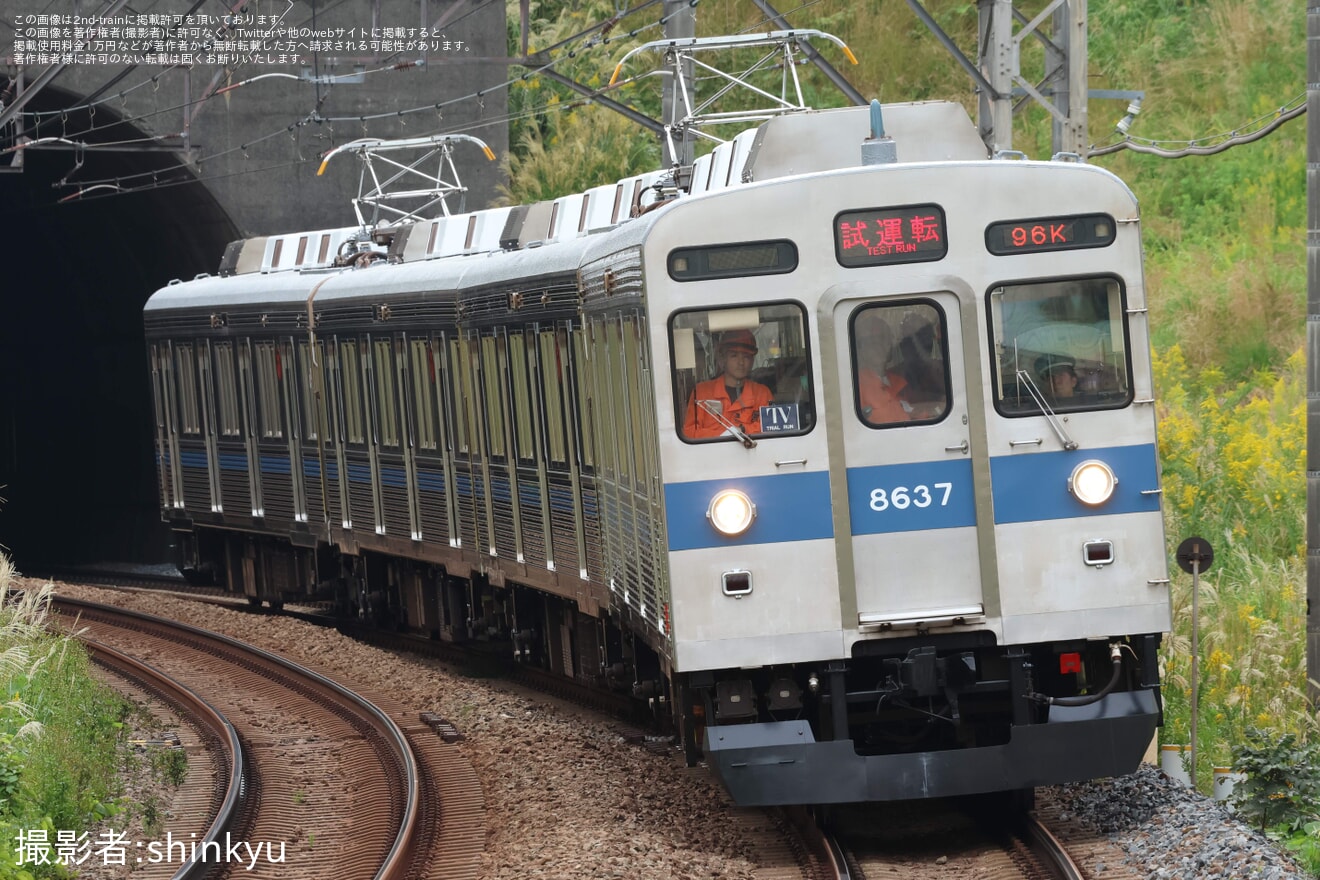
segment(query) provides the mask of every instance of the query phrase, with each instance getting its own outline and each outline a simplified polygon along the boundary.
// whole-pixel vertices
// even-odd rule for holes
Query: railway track
[[[1001,880],[1063,878],[1079,880],[1084,876],[1068,858],[1065,849],[1038,823],[1026,817],[1015,827],[977,817],[978,810],[930,813],[929,805],[918,805],[915,811],[904,808],[899,823],[869,817],[874,811],[894,810],[893,806],[831,810],[830,831],[822,831],[804,810],[742,810],[736,827],[761,866],[756,873],[757,880],[815,880],[973,876]],[[492,674],[491,663],[499,663],[501,678],[618,718],[626,718],[625,700],[558,679],[548,685],[541,671],[447,643],[336,622],[322,615],[305,615],[285,610],[282,614],[308,619],[322,626],[334,625],[350,637],[385,648],[422,654],[462,666],[480,665],[486,675]],[[653,748],[661,746],[640,729],[616,728],[624,737]],[[858,827],[892,828],[892,833],[857,832]],[[194,593],[186,598],[206,602],[215,599]],[[142,587],[148,584],[140,581],[116,586]],[[929,817],[913,825],[913,817]],[[437,718],[428,721],[440,731]]]
[[[637,712],[638,702],[623,695],[586,687],[579,683],[550,675],[543,670],[514,663],[503,655],[496,657],[467,647],[337,621],[324,615],[302,613],[287,608],[280,612],[283,616],[296,617],[320,626],[333,627],[355,640],[383,648],[417,654],[474,671],[483,676],[497,675],[503,680],[616,719],[611,728],[627,741],[656,752],[670,750],[670,744],[645,726],[646,719]],[[834,880],[842,860],[805,810],[751,809],[739,811],[733,826],[750,851],[756,853],[756,880]],[[99,572],[92,576],[79,576],[78,583],[132,590],[166,589],[192,601],[219,604],[233,609],[265,613],[202,589],[175,590],[175,580],[136,575],[107,578]],[[444,724],[437,719],[425,719],[441,730]]]
[[[427,720],[412,715],[383,695],[359,696],[336,681],[271,654],[212,633],[117,608],[61,598],[52,606],[64,624],[95,644],[94,651],[152,689],[163,690],[193,718],[201,714],[198,692],[215,712],[202,729],[234,731],[228,754],[211,759],[230,768],[220,803],[198,822],[194,840],[227,832],[227,840],[247,843],[246,849],[204,849],[206,877],[365,878],[376,880],[476,876],[485,831],[480,789],[473,771]],[[183,873],[181,852],[178,877],[202,876]],[[229,857],[235,850],[243,854],[237,863]],[[182,690],[160,678],[181,681]]]
[[[979,798],[837,808],[827,821],[839,844],[844,867],[837,876],[842,880],[921,880],[925,878],[974,877],[989,880],[1085,880],[1086,876],[1066,848],[1033,813],[1026,812],[1008,797],[990,796]]]
[[[169,708],[196,734],[196,746],[187,752],[188,777],[208,776],[212,784],[198,783],[190,793],[201,813],[192,813],[188,824],[206,829],[198,836],[195,829],[185,830],[179,822],[180,839],[195,840],[204,854],[214,845],[218,846],[226,833],[243,839],[246,830],[240,820],[244,780],[251,772],[242,744],[232,723],[197,692],[157,669],[98,641],[85,639],[93,661],[133,689]],[[179,859],[184,862],[173,872],[154,872],[180,880],[199,880],[208,876],[213,866],[204,861]]]
[[[82,585],[131,590],[165,590],[194,601],[215,603],[227,607],[259,614],[281,614],[319,626],[332,627],[355,640],[378,647],[421,655],[472,670],[483,676],[497,675],[535,690],[617,718],[630,723],[645,724],[648,716],[638,711],[639,702],[626,694],[589,686],[539,668],[514,662],[507,654],[494,655],[477,645],[440,641],[413,634],[391,631],[337,618],[327,611],[308,606],[284,607],[275,610],[249,604],[220,588],[190,585],[180,577],[133,571],[119,571],[90,567],[84,569],[42,571],[39,576]]]

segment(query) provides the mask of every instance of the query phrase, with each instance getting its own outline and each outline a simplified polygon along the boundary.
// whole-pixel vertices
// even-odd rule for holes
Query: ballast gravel
[[[1037,799],[1052,799],[1064,821],[1074,821],[1109,838],[1124,854],[1123,864],[1137,869],[1138,875],[1150,880],[1298,880],[1312,876],[1259,832],[1242,823],[1221,805],[1146,764],[1129,776],[1042,789]],[[1107,876],[1091,867],[1096,878]]]
[[[258,615],[170,595],[55,584],[61,594],[168,617],[229,635],[371,688],[387,691],[401,702],[448,719],[466,736],[460,746],[482,781],[487,813],[486,848],[481,871],[482,880],[522,878],[652,880],[757,877],[752,845],[739,833],[751,811],[736,808],[704,768],[687,769],[676,751],[659,754],[628,741],[613,725],[591,714],[496,683],[462,676],[435,662],[360,644],[331,630],[286,617]],[[1062,820],[1109,839],[1108,855],[1085,867],[1095,880],[1134,875],[1153,880],[1280,880],[1309,876],[1287,856],[1213,802],[1148,766],[1130,776],[1039,790],[1038,800],[1055,806]]]

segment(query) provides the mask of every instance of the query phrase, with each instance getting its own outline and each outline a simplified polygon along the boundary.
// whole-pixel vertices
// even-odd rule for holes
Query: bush
[[[1273,831],[1288,834],[1304,831],[1308,825],[1320,819],[1320,744],[1303,742],[1293,733],[1279,735],[1254,729],[1248,732],[1246,740],[1234,749],[1234,768],[1246,774],[1246,781],[1236,784],[1230,801],[1243,819],[1259,828],[1262,832]]]

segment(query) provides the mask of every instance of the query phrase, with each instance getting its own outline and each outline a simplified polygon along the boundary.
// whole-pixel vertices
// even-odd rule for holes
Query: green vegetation
[[[1319,737],[1315,713],[1306,701],[1304,513],[1305,399],[1305,123],[1293,120],[1260,140],[1211,155],[1170,159],[1123,150],[1091,160],[1126,180],[1142,203],[1149,303],[1155,350],[1169,546],[1194,533],[1215,545],[1216,567],[1201,580],[1198,786],[1208,793],[1212,766],[1268,760],[1252,750],[1262,742],[1286,743],[1304,758],[1295,787],[1309,771]],[[1193,141],[1251,128],[1305,91],[1306,10],[1283,0],[1126,0],[1090,4],[1090,88],[1140,90],[1146,95],[1131,133],[1175,151]],[[515,139],[510,197],[519,200],[575,190],[656,167],[659,152],[652,137],[599,107],[577,105],[569,113],[553,112],[576,96],[545,97],[556,87],[532,79],[515,88],[514,108],[547,108],[527,119]],[[975,111],[970,81],[918,19],[900,4],[872,7],[834,2],[783,9],[792,24],[837,34],[853,48],[861,64],[850,67],[833,46],[820,48],[864,94],[890,102],[946,98]],[[1190,725],[1191,578],[1174,569],[1175,628],[1163,650],[1167,705],[1166,742],[1186,742]],[[613,7],[596,0],[556,0],[534,6],[533,52],[613,14]],[[627,48],[661,36],[655,27],[629,40],[618,32],[656,19],[638,16],[618,24],[610,44],[591,49],[579,43],[561,71],[594,85],[602,84]],[[769,30],[752,3],[703,0],[696,10],[699,35]],[[965,0],[927,0],[926,7],[967,54],[975,51],[976,5]],[[1320,848],[1310,812],[1259,813],[1265,826],[1276,826],[1305,859]],[[1028,102],[1019,117],[1013,146],[1036,158],[1049,155],[1050,119]],[[1098,146],[1114,143],[1126,101],[1092,100],[1089,106],[1091,140]],[[637,80],[611,95],[653,116],[659,116],[658,77]],[[845,100],[812,67],[798,70],[816,106],[840,106]],[[1023,42],[1023,75],[1038,77],[1043,62],[1035,40]],[[1030,19],[1045,3],[1022,1],[1016,7]],[[517,45],[517,4],[510,5],[511,45]],[[625,73],[646,69],[640,58]]]
[[[118,780],[107,768],[119,767],[118,756],[129,706],[90,677],[88,655],[77,641],[53,634],[46,626],[50,587],[18,593],[11,590],[12,564],[0,555],[0,835],[0,880],[65,876],[63,868],[53,865],[18,865],[18,834],[44,833],[52,863],[55,859],[59,831],[81,833],[92,824],[117,813]]]
[[[1235,785],[1232,801],[1242,819],[1265,832],[1275,830],[1293,835],[1320,819],[1320,750],[1316,743],[1303,743],[1291,732],[1280,737],[1253,729],[1247,731],[1246,740],[1234,749],[1234,765],[1247,774],[1246,780]]]
[[[158,749],[151,753],[151,766],[155,775],[176,787],[180,786],[185,781],[188,770],[188,755],[181,747]]]
[[[1238,782],[1229,801],[1241,818],[1289,849],[1315,874],[1320,861],[1320,744],[1314,741],[1304,742],[1294,733],[1278,734],[1254,729],[1248,731],[1244,740],[1234,748],[1234,766],[1247,775],[1245,782]]]

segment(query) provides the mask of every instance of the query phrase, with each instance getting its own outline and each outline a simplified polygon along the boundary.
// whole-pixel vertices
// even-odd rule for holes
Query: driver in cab
[[[755,337],[750,330],[738,329],[723,333],[717,348],[717,359],[721,372],[713,378],[697,385],[687,407],[683,433],[687,439],[705,439],[734,434],[730,426],[735,426],[749,436],[761,432],[760,409],[771,404],[773,396],[768,387],[749,378],[758,349]]]

